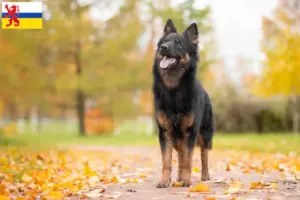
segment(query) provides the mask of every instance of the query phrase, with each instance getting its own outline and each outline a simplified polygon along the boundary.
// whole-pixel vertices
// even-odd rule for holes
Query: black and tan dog
[[[208,95],[196,77],[198,57],[198,29],[196,23],[191,24],[182,34],[178,34],[173,22],[169,19],[166,24],[164,29],[164,33],[158,44],[153,70],[154,82],[153,87],[155,106],[155,114],[159,132],[159,136],[162,158],[162,175],[161,180],[156,187],[160,188],[164,188],[169,186],[171,180],[172,162],[172,152],[174,147],[178,154],[178,174],[177,181],[182,181],[184,187],[188,187],[191,183],[192,156],[194,147],[198,144],[201,148],[202,174],[201,181],[210,180],[208,168],[208,150],[212,148],[213,126],[213,116],[211,103]]]

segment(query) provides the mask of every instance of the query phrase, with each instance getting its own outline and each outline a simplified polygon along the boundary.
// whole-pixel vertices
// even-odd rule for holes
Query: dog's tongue
[[[162,60],[160,62],[160,67],[163,68],[167,68],[168,67],[176,61],[176,59],[174,58],[167,58],[165,55]]]

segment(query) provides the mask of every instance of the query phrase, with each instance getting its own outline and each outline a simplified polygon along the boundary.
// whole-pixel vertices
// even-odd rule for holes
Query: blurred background
[[[43,4],[43,30],[0,30],[0,133],[2,137],[38,135],[39,138],[51,134],[82,136],[101,135],[132,135],[145,138],[155,135],[156,129],[153,121],[152,76],[152,66],[157,42],[162,33],[164,24],[168,18],[172,19],[181,33],[190,23],[197,22],[200,33],[200,46],[199,51],[201,61],[198,68],[198,76],[211,97],[215,115],[215,124],[217,132],[225,135],[234,133],[245,134],[250,133],[254,134],[281,133],[290,134],[299,132],[300,101],[298,97],[300,90],[300,2],[296,0],[178,0],[44,0]]]

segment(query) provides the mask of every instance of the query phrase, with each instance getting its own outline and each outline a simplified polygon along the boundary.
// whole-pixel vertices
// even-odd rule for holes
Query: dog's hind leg
[[[167,118],[165,114],[161,112],[160,112],[156,115],[157,119],[159,128],[159,138],[161,150],[162,160],[162,174],[161,181],[157,184],[157,188],[165,188],[169,187],[171,181],[172,163],[172,152],[173,148],[172,133],[172,127],[170,122]]]
[[[201,135],[198,135],[197,140],[197,142],[201,149],[201,166],[202,168],[201,173],[202,171],[201,181],[205,181],[210,180],[208,165],[208,149],[206,148],[205,147],[203,139]]]
[[[208,150],[212,148],[212,139],[214,130],[213,129],[213,117],[212,108],[210,103],[209,103],[207,104],[206,105],[206,112],[205,112],[201,127],[200,128],[200,133],[197,138],[197,141],[201,149],[201,154],[202,172],[202,176],[201,180],[204,181],[210,180],[208,165]]]

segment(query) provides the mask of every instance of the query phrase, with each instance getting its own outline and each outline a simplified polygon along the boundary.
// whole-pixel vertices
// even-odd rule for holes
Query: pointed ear
[[[191,44],[193,44],[198,45],[199,41],[198,40],[198,28],[196,23],[193,23],[185,30],[184,35],[190,40]]]
[[[172,32],[175,33],[177,32],[176,28],[173,23],[171,19],[168,19],[164,28],[164,36],[165,36]]]

